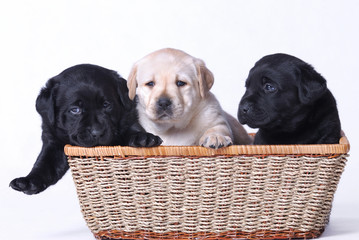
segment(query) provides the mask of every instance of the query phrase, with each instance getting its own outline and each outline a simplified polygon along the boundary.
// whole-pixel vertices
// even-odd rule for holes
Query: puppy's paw
[[[199,144],[204,147],[215,149],[216,149],[229,146],[233,144],[232,140],[229,136],[225,136],[212,134],[212,135],[207,136],[203,136],[200,140]]]
[[[161,138],[150,133],[143,132],[139,132],[131,136],[129,143],[129,146],[134,147],[153,147],[158,146],[163,142]]]
[[[24,193],[29,195],[36,194],[45,190],[48,186],[39,179],[35,178],[21,177],[15,179],[10,182],[10,187],[11,187],[15,190],[20,191]]]

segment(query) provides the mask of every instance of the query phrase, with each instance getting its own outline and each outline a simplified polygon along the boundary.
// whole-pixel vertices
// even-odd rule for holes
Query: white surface
[[[238,103],[244,92],[244,82],[249,70],[260,57],[270,53],[283,52],[294,55],[310,63],[327,79],[329,87],[336,97],[343,127],[351,143],[350,157],[336,193],[330,222],[321,238],[325,240],[333,239],[340,240],[359,239],[359,208],[358,179],[359,174],[358,147],[358,107],[359,5],[358,1],[338,0],[289,1],[285,0],[242,1],[238,0],[201,0],[153,1],[149,0],[113,1],[76,0],[48,1],[13,1],[0,2],[0,30],[1,92],[0,96],[1,112],[1,147],[2,161],[0,177],[0,239],[50,240],[93,239],[81,215],[74,185],[69,173],[57,184],[39,195],[29,196],[13,190],[7,186],[13,178],[26,175],[30,170],[41,148],[40,118],[35,110],[35,99],[40,89],[48,79],[66,68],[79,63],[92,63],[116,70],[126,78],[133,63],[148,53],[163,47],[178,48],[204,60],[215,75],[215,84],[212,90],[217,96],[225,110],[236,116]]]

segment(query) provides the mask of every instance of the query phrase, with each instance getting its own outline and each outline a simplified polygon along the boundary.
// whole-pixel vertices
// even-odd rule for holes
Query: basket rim
[[[64,146],[65,155],[70,156],[103,157],[110,156],[133,157],[136,156],[142,157],[169,156],[217,156],[224,155],[228,156],[243,155],[304,155],[308,154],[312,155],[347,154],[351,148],[347,137],[343,135],[338,144],[305,144],[283,145],[234,145],[218,149],[210,149],[199,146],[161,146],[148,148],[142,147],[114,146],[109,146],[83,147],[68,145]]]

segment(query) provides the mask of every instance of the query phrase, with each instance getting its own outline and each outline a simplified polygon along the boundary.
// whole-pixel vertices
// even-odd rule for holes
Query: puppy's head
[[[126,81],[119,76],[116,72],[98,66],[87,64],[72,67],[67,69],[47,82],[46,86],[41,91],[36,102],[36,108],[43,120],[43,126],[57,138],[56,140],[66,143],[82,146],[89,147],[97,145],[111,145],[116,144],[116,136],[118,133],[118,127],[124,120],[121,116],[131,109],[132,103],[128,97],[128,91],[126,85]]]
[[[213,85],[214,78],[212,73],[207,68],[202,60],[193,57],[180,50],[172,49],[161,49],[146,56],[134,64],[128,79],[129,97],[133,100],[137,93],[138,99],[138,106],[146,115],[151,121],[158,122],[174,123],[182,118],[188,117],[202,98],[205,98],[207,93]]]
[[[327,91],[326,80],[308,64],[297,58],[286,54],[275,54],[266,56],[259,60],[250,71],[246,83],[246,91],[240,102],[238,112],[238,118],[240,122],[254,128],[278,128],[290,130],[294,128],[305,118],[308,107],[312,104]]]

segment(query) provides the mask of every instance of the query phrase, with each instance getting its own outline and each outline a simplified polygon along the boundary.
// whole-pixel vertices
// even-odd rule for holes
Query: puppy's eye
[[[150,81],[148,82],[144,85],[151,87],[153,87],[155,85],[154,81]]]
[[[179,88],[180,87],[187,85],[187,83],[179,80],[177,82],[176,80],[176,84]]]
[[[277,91],[277,88],[273,85],[269,83],[265,83],[264,86],[264,91],[268,93],[273,93]]]
[[[103,106],[105,108],[110,108],[111,107],[111,103],[107,101],[104,101]]]
[[[78,115],[82,113],[82,109],[78,107],[74,107],[70,109],[70,113],[72,113],[74,115]]]

